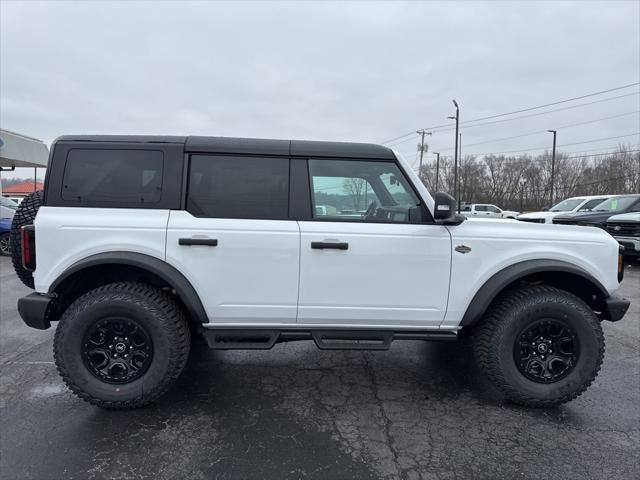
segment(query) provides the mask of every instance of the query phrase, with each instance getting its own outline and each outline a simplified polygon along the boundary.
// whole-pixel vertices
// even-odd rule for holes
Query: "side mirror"
[[[457,225],[463,222],[465,218],[463,215],[456,213],[456,200],[449,194],[442,192],[437,192],[435,195],[434,218],[436,222],[445,225]]]

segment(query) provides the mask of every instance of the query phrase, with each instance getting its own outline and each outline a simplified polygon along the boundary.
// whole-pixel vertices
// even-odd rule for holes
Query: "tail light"
[[[624,275],[624,263],[623,254],[625,247],[621,245],[620,245],[619,249],[618,262],[618,283],[622,282]]]
[[[29,271],[34,271],[36,267],[35,231],[35,225],[26,225],[21,227],[22,264],[25,269]]]

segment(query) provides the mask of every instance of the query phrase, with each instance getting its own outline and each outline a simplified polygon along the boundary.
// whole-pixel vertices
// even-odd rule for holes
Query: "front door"
[[[451,253],[451,238],[447,229],[432,222],[406,177],[394,161],[324,160],[309,160],[313,220],[299,221],[301,236],[298,323],[327,325],[436,326],[443,320],[446,310],[449,285]]]
[[[190,159],[188,194],[186,211],[171,211],[168,225],[166,251],[166,260],[185,275],[199,295],[211,324],[296,323],[299,265],[299,229],[296,220],[288,220],[289,160],[285,158],[265,158],[213,155],[193,155]]]

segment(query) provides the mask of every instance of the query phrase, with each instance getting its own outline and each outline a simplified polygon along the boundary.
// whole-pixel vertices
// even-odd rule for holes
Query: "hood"
[[[609,217],[608,222],[640,223],[640,212],[628,212],[630,213],[618,214]]]
[[[578,223],[582,222],[593,223],[602,223],[612,216],[616,212],[610,212],[580,212],[557,215],[553,220],[568,221]]]
[[[499,239],[508,243],[526,240],[543,247],[545,243],[554,243],[571,244],[576,243],[611,244],[612,237],[603,230],[596,228],[585,228],[581,226],[545,224],[540,224],[499,219],[479,219],[472,221],[468,220],[459,225],[448,227],[454,240],[466,238],[473,238],[479,240]]]

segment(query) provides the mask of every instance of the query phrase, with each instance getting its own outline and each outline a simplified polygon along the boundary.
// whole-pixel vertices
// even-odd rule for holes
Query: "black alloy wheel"
[[[554,319],[540,319],[526,327],[517,338],[514,347],[514,359],[519,370],[526,378],[539,383],[554,383],[569,375],[577,363],[579,356],[579,341],[574,331],[564,322]]]
[[[145,373],[153,359],[153,344],[149,333],[134,320],[126,318],[112,317],[99,320],[87,330],[82,347],[82,358],[86,366],[93,375],[105,382],[115,384],[124,384],[134,381]]]

